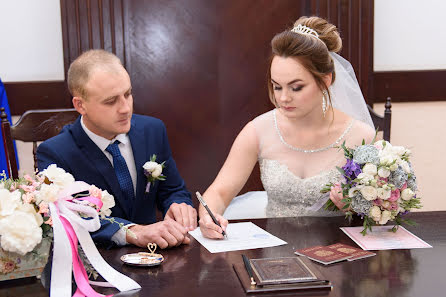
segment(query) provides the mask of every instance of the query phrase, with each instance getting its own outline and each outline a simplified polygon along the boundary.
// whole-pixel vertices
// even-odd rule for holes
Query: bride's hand
[[[208,215],[207,213],[200,217],[199,223],[200,229],[204,237],[210,238],[213,239],[223,239],[223,235],[222,234],[223,230],[226,231],[226,228],[228,224],[228,222],[225,218],[218,214],[214,214],[216,220],[220,223],[221,227],[215,224],[209,214]]]
[[[344,212],[348,211],[348,209],[343,209],[343,208],[345,205],[345,203],[341,201],[344,198],[342,194],[342,189],[339,184],[335,184],[332,188],[330,192],[330,199],[336,206],[340,210]]]

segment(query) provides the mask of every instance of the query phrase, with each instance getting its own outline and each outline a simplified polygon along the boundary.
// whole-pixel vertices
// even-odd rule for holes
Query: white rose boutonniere
[[[151,183],[157,180],[162,180],[163,182],[166,178],[166,176],[162,175],[162,171],[165,166],[164,165],[165,161],[161,163],[157,163],[156,160],[156,156],[155,154],[149,159],[151,160],[147,162],[143,165],[144,173],[147,177],[148,181],[146,188],[146,193],[148,193],[150,189]]]

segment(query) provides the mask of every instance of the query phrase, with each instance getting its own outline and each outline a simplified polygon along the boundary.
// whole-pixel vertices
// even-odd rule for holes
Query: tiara
[[[318,40],[319,38],[319,34],[313,29],[304,25],[298,24],[298,25],[293,27],[293,29],[291,29],[291,32],[294,32],[300,34],[309,35],[317,38]]]

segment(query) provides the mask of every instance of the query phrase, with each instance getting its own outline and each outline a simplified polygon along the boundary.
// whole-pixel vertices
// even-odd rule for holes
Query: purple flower
[[[359,164],[354,162],[352,159],[348,159],[347,162],[342,168],[344,170],[345,174],[346,181],[349,183],[350,181],[354,179],[362,172],[361,168]]]

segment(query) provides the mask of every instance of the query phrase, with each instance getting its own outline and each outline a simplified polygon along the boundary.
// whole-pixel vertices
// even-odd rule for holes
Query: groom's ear
[[[327,89],[331,86],[332,82],[332,73],[328,74],[323,77],[323,80],[327,88]]]

